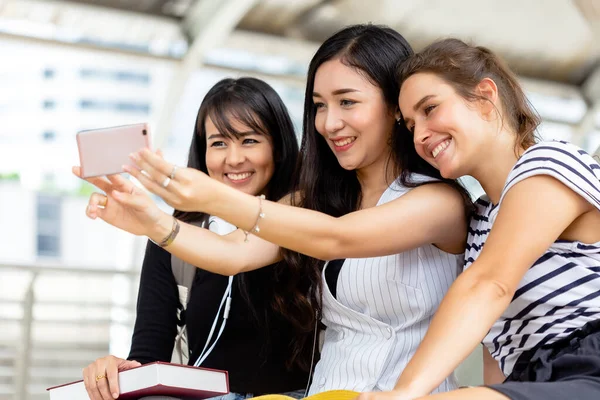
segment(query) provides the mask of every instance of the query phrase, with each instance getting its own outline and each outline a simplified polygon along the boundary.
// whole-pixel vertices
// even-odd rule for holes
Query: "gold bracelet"
[[[248,236],[251,233],[259,233],[260,231],[259,224],[260,220],[265,218],[265,213],[263,212],[262,205],[262,200],[266,199],[265,195],[259,195],[261,196],[257,196],[259,200],[259,211],[253,228],[249,231],[243,231],[245,235],[244,243],[249,241]]]
[[[178,234],[180,229],[180,225],[177,219],[173,217],[173,223],[171,231],[161,242],[156,242],[152,239],[150,238],[151,241],[157,245],[161,247],[164,247],[168,246],[173,243],[173,242]]]

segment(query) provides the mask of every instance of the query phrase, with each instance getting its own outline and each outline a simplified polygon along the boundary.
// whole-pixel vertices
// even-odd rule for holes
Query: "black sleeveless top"
[[[259,314],[259,322],[252,313],[235,280],[233,285],[231,309],[226,327],[216,346],[201,366],[229,371],[230,392],[260,394],[286,392],[306,388],[308,373],[295,368],[289,371],[285,366],[294,336],[294,329],[284,318],[274,314],[269,306],[270,297],[268,272],[269,266],[255,271],[245,273],[248,284],[250,300]],[[136,317],[129,359],[145,363],[156,361],[170,361],[177,329],[177,310],[179,303],[177,287],[171,268],[171,255],[165,250],[150,242],[147,246],[141,274]],[[194,363],[202,351],[228,282],[228,277],[198,269],[194,280],[186,314],[189,345],[191,351],[190,364]]]
[[[337,283],[341,269],[346,259],[337,259],[329,262],[325,270],[325,279],[328,287],[333,297],[336,298],[337,292]]]

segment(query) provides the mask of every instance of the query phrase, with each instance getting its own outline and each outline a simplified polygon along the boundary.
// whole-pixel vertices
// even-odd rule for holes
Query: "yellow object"
[[[357,397],[360,393],[352,391],[344,390],[332,390],[323,392],[304,398],[304,400],[351,400]],[[279,394],[273,394],[271,395],[267,395],[259,396],[252,399],[254,400],[295,400],[291,397]]]

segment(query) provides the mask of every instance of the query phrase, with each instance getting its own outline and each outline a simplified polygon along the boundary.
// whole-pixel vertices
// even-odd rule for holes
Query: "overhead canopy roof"
[[[295,43],[304,42],[313,47],[337,30],[348,24],[367,22],[387,24],[402,33],[417,50],[432,41],[443,37],[454,36],[487,46],[500,53],[520,75],[574,84],[581,86],[600,64],[600,0],[502,0],[368,0],[257,0],[237,25],[237,29],[293,39]],[[122,43],[120,47],[174,57],[183,57],[202,22],[189,15],[200,5],[211,3],[218,7],[222,0],[90,0],[68,1],[0,0],[0,31],[23,30],[23,24],[17,29],[15,21],[28,21],[30,29],[38,34],[54,34],[70,40],[84,40],[106,44]],[[294,46],[288,46],[289,54],[296,52]]]

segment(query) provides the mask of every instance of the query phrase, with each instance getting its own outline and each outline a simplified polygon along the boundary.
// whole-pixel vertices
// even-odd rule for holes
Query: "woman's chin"
[[[450,179],[457,179],[464,174],[461,174],[456,165],[450,158],[445,157],[434,162],[429,163],[436,168],[440,173],[443,178]]]
[[[344,169],[348,171],[352,171],[357,169],[358,168],[356,164],[355,163],[347,162],[345,159],[343,162],[339,162],[342,161],[338,159],[339,165]]]
[[[461,172],[454,168],[451,168],[447,165],[440,168],[439,169],[440,173],[443,178],[450,179],[457,179],[464,175],[465,174],[459,173]]]

